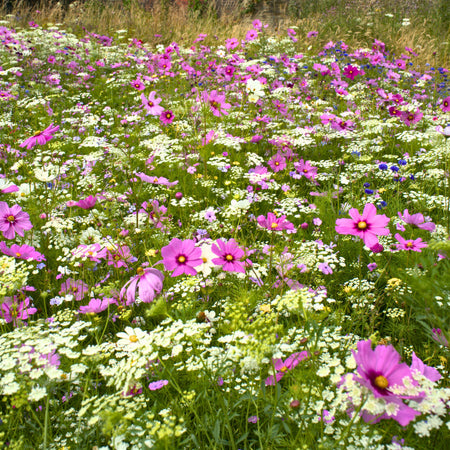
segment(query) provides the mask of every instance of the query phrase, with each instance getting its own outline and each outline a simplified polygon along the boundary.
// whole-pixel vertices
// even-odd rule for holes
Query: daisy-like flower
[[[127,326],[123,332],[116,333],[119,338],[121,338],[117,341],[117,345],[128,351],[132,351],[143,346],[146,338],[148,337],[148,334],[139,328],[132,328]]]
[[[309,356],[308,351],[302,351],[291,355],[284,361],[281,359],[276,359],[272,360],[274,368],[276,372],[275,376],[270,376],[266,379],[265,384],[267,386],[271,385],[272,386],[281,380],[287,371],[291,370],[299,364],[303,360]]]
[[[408,209],[405,209],[403,213],[398,212],[399,217],[406,223],[417,227],[424,230],[430,231],[434,231],[436,226],[433,222],[425,222],[424,216],[420,213],[414,214],[409,214]]]
[[[290,222],[286,220],[286,216],[284,215],[277,217],[271,212],[269,212],[266,217],[262,215],[258,216],[257,221],[260,226],[270,231],[278,231],[289,230],[294,231],[294,225]]]
[[[17,258],[25,260],[32,259],[39,262],[46,259],[44,255],[35,250],[35,248],[31,246],[25,244],[20,246],[14,243],[9,249],[6,245],[4,241],[0,242],[0,243],[0,249],[3,254]]]
[[[300,178],[304,175],[307,179],[311,179],[314,180],[317,174],[317,167],[311,166],[310,161],[305,161],[301,158],[300,161],[295,163],[294,164],[297,174],[294,172],[291,176],[296,179]]]
[[[160,119],[163,124],[167,125],[172,123],[174,119],[174,115],[172,111],[163,111],[160,115]]]
[[[412,251],[421,252],[421,249],[427,247],[427,243],[422,241],[422,239],[420,238],[413,240],[412,239],[408,240],[404,239],[400,234],[396,233],[394,237],[396,238],[399,243],[397,245],[396,243],[397,250],[401,250]]]
[[[126,293],[127,300],[125,304],[130,305],[135,302],[136,288],[138,288],[139,296],[140,300],[146,303],[152,302],[156,295],[162,291],[164,276],[159,270],[151,268],[144,268],[139,267],[137,270],[137,275],[129,280],[122,288],[119,296],[121,300]]]
[[[130,82],[131,86],[132,86],[139,91],[141,91],[145,89],[145,85],[143,83],[140,79],[137,79]]]
[[[213,268],[217,266],[212,262],[216,255],[212,252],[212,245],[206,242],[205,242],[200,245],[201,253],[202,264],[201,264],[195,268],[200,274],[201,272],[206,279],[211,273]]]
[[[388,228],[385,228],[390,220],[386,215],[376,215],[377,209],[373,204],[369,203],[365,205],[362,215],[360,215],[357,209],[353,208],[349,210],[350,219],[337,219],[335,228],[336,232],[340,234],[357,236],[363,239],[365,245],[370,248],[379,243],[378,240],[377,235],[388,235],[390,232]]]
[[[116,268],[123,267],[128,267],[128,264],[137,260],[136,258],[132,256],[129,247],[125,245],[126,246],[112,246],[107,248],[108,265],[112,265]]]
[[[6,202],[0,202],[0,231],[2,231],[3,235],[6,239],[14,239],[16,233],[23,237],[24,235],[24,230],[30,230],[33,226],[30,221],[29,216],[26,212],[22,211],[21,207],[16,204],[10,208]]]
[[[29,150],[38,144],[43,145],[54,137],[52,134],[59,130],[59,126],[53,127],[53,123],[43,131],[39,131],[35,133],[32,137],[28,138],[22,143],[21,142],[20,147],[25,147]]]
[[[423,117],[423,113],[418,109],[414,112],[410,111],[406,111],[402,112],[400,117],[403,122],[407,125],[410,126],[415,124],[419,122],[422,118]]]
[[[245,273],[245,269],[243,263],[239,261],[245,254],[243,250],[239,247],[236,241],[232,239],[227,242],[223,241],[220,239],[215,242],[217,243],[212,245],[211,249],[214,254],[219,257],[212,259],[212,262],[217,265],[221,265],[224,271]]]
[[[169,244],[161,249],[161,254],[163,258],[162,262],[164,265],[166,270],[174,270],[171,277],[174,277],[182,274],[195,275],[198,273],[195,267],[203,263],[201,257],[202,252],[200,248],[196,247],[194,240],[186,240],[182,241],[177,238],[173,238]]]
[[[447,96],[449,97],[444,98],[440,106],[441,110],[444,112],[450,112],[450,96]]]
[[[253,102],[251,103],[256,103],[259,99],[259,98],[264,96],[264,92],[263,87],[260,81],[258,80],[248,79],[246,82],[246,90],[249,96],[249,101]]]
[[[343,75],[348,78],[352,80],[354,80],[356,76],[365,74],[364,73],[364,71],[361,71],[356,67],[349,65],[347,66],[346,66],[343,72]]]
[[[286,167],[286,158],[278,153],[272,157],[268,162],[268,164],[270,167],[274,172],[278,172],[285,169]]]
[[[142,104],[145,108],[146,109],[148,114],[158,116],[164,111],[164,108],[159,105],[162,99],[160,98],[156,99],[155,97],[156,95],[156,91],[152,91],[149,95],[148,100],[142,92],[141,96]]]
[[[225,98],[226,98],[225,94],[218,93],[215,89],[208,94],[207,92],[202,92],[202,100],[209,105],[212,111],[214,116],[219,117],[222,115],[228,115],[228,112],[226,110],[231,108],[230,104],[225,102]]]

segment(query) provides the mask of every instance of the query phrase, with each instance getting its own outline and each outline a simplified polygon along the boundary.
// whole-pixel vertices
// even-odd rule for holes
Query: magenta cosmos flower
[[[115,304],[118,302],[113,298],[103,298],[105,299],[92,298],[87,306],[80,306],[79,311],[79,312],[83,314],[96,313],[96,314],[101,312],[107,309],[110,304]]]
[[[163,124],[167,125],[172,123],[174,119],[174,115],[172,111],[163,111],[160,115],[160,119]]]
[[[245,273],[245,269],[243,263],[238,261],[243,257],[245,253],[238,245],[236,241],[232,239],[227,242],[225,242],[220,239],[215,242],[217,243],[212,245],[211,249],[214,254],[219,257],[212,259],[212,262],[217,265],[222,265],[224,271]]]
[[[417,123],[422,119],[423,115],[423,114],[418,108],[415,112],[411,112],[407,111],[402,112],[400,117],[403,122],[407,125],[409,126],[413,125]]]
[[[195,242],[192,240],[186,240],[182,241],[177,238],[173,238],[169,244],[161,249],[161,254],[163,258],[162,262],[164,265],[166,270],[174,270],[171,277],[174,277],[182,274],[195,275],[198,273],[194,267],[201,265],[203,261],[201,257],[202,252],[200,248],[195,246]]]
[[[53,138],[53,133],[59,130],[59,126],[53,127],[53,123],[43,131],[39,131],[35,133],[32,137],[26,139],[19,147],[25,147],[29,149],[33,148],[36,144],[43,145],[47,142]]]
[[[205,92],[202,93],[202,100],[209,105],[212,111],[214,116],[219,117],[222,115],[228,115],[228,112],[226,110],[231,108],[231,105],[225,101],[226,97],[225,94],[221,94],[215,90],[214,90],[209,93]]]
[[[371,203],[365,205],[362,215],[361,216],[356,208],[350,209],[349,214],[352,219],[337,219],[335,229],[337,233],[347,235],[352,235],[360,237],[364,242],[365,245],[370,248],[379,243],[378,240],[377,235],[387,235],[390,233],[389,229],[385,228],[390,220],[386,215],[376,215],[376,207]]]
[[[3,240],[0,244],[0,249],[3,254],[17,258],[25,260],[32,259],[39,262],[46,259],[44,255],[36,251],[34,247],[26,245],[25,244],[20,246],[14,243],[9,249]]]
[[[302,351],[291,355],[284,361],[281,359],[276,359],[272,360],[274,368],[276,372],[275,376],[270,376],[266,379],[265,384],[266,386],[270,385],[273,386],[283,378],[287,371],[291,370],[299,364],[303,360],[309,356],[308,351]]]
[[[137,275],[130,279],[123,287],[120,292],[119,298],[122,299],[126,293],[127,300],[125,304],[129,305],[133,304],[135,301],[136,288],[138,288],[139,296],[140,300],[145,303],[149,303],[152,302],[156,295],[162,291],[164,276],[159,270],[151,268],[144,268],[139,267],[137,270]]]
[[[164,107],[158,106],[162,99],[160,98],[156,99],[155,97],[156,95],[156,91],[152,91],[149,95],[148,100],[143,93],[141,96],[142,103],[145,108],[146,109],[148,114],[158,116],[164,111]]]
[[[396,243],[397,250],[401,250],[412,251],[421,252],[421,249],[427,247],[427,243],[422,241],[422,239],[420,238],[413,240],[412,239],[408,240],[404,239],[401,235],[397,233],[394,237],[396,238],[399,243],[397,245]]]
[[[274,172],[278,172],[285,169],[286,167],[286,158],[278,153],[272,157],[268,162],[268,164],[270,167]]]
[[[14,326],[17,326],[17,320],[25,320],[31,315],[36,313],[37,309],[33,307],[29,308],[29,299],[27,296],[22,302],[18,302],[15,296],[14,300],[8,297],[5,297],[5,301],[0,305],[0,313],[1,315],[7,323],[13,322]]]
[[[0,229],[3,233],[3,236],[7,239],[14,239],[16,233],[23,237],[24,235],[24,230],[30,230],[33,226],[30,221],[29,216],[26,212],[22,211],[21,207],[17,204],[9,208],[6,202],[0,202]]]
[[[81,208],[86,210],[90,209],[94,207],[97,201],[97,198],[91,195],[87,197],[87,198],[79,200],[79,201],[75,203],[75,205]]]
[[[298,175],[294,173],[292,176],[296,179],[300,178],[304,176],[308,179],[313,179],[313,181],[317,174],[317,167],[312,166],[310,165],[310,161],[305,161],[302,159],[298,162],[294,163],[294,166],[298,174]]]
[[[377,422],[382,419],[390,417],[397,421],[400,425],[405,426],[420,413],[412,408],[403,403],[403,398],[411,398],[409,397],[396,394],[392,392],[392,388],[396,386],[404,388],[404,380],[407,379],[413,380],[413,375],[410,368],[407,364],[400,362],[400,356],[393,346],[377,346],[373,351],[371,340],[357,342],[357,352],[352,351],[354,357],[357,364],[357,369],[358,375],[354,375],[354,379],[371,391],[374,397],[383,399],[388,403],[394,403],[397,409],[395,413],[389,416],[385,413],[381,416],[375,417],[367,413],[363,414],[364,421]]]
[[[266,217],[262,215],[258,216],[257,221],[260,226],[270,231],[294,230],[294,225],[290,222],[286,220],[286,216],[284,215],[277,217],[273,213],[269,212]]]
[[[440,107],[443,112],[450,112],[450,96],[444,98]]]
[[[398,214],[400,218],[401,219],[406,223],[417,227],[424,230],[430,231],[434,231],[435,229],[435,224],[432,222],[425,222],[424,216],[420,213],[414,214],[409,214],[408,209],[404,209],[403,215],[399,212]]]

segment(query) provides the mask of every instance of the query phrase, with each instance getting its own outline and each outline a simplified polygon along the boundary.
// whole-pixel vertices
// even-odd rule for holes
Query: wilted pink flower
[[[420,213],[414,214],[409,214],[408,209],[404,209],[403,216],[399,211],[398,213],[399,217],[406,223],[417,227],[424,230],[431,231],[431,232],[435,230],[435,224],[432,222],[425,222],[424,216]]]
[[[155,97],[156,95],[156,91],[152,91],[149,95],[148,100],[142,92],[141,97],[142,103],[145,108],[146,109],[148,114],[158,116],[164,111],[164,107],[158,106],[162,99],[160,98],[156,99]]]
[[[59,130],[59,126],[53,127],[53,123],[43,131],[36,132],[32,137],[26,139],[19,147],[25,147],[29,149],[33,148],[36,144],[43,145],[47,142],[53,138],[53,133]]]
[[[3,235],[6,239],[14,239],[16,233],[23,237],[24,235],[24,230],[29,230],[34,227],[29,220],[29,216],[26,212],[22,211],[21,207],[16,204],[10,208],[6,202],[0,202],[0,231],[2,231]]]
[[[126,293],[127,300],[125,304],[130,305],[135,302],[136,288],[138,288],[140,301],[147,303],[152,302],[156,295],[162,291],[164,276],[159,270],[151,268],[144,268],[139,267],[137,270],[137,275],[132,278],[124,285],[119,294],[120,299],[122,299]]]
[[[6,255],[25,260],[32,259],[39,262],[46,259],[44,255],[35,250],[35,248],[31,246],[25,244],[20,246],[14,243],[9,249],[6,245],[4,241],[0,242],[0,250]]]
[[[378,240],[377,235],[387,235],[391,232],[386,227],[390,219],[384,215],[376,215],[376,207],[371,203],[365,205],[362,215],[361,216],[356,208],[350,209],[349,214],[352,219],[337,219],[335,229],[337,233],[358,236],[362,239],[367,247],[371,248],[378,244]]]
[[[195,242],[189,239],[182,241],[177,238],[173,238],[169,244],[161,249],[161,254],[163,258],[162,262],[167,270],[174,270],[171,277],[174,277],[182,274],[195,275],[198,273],[195,267],[202,264],[201,254],[202,252],[200,248],[195,246]]]
[[[217,265],[222,265],[224,271],[245,273],[245,269],[243,263],[239,261],[244,255],[244,251],[240,248],[235,240],[231,239],[227,242],[218,239],[215,244],[212,245],[211,249],[214,254],[219,257],[212,259],[212,262]]]
[[[422,241],[422,239],[420,238],[413,240],[412,239],[408,240],[404,239],[400,234],[396,233],[394,237],[396,238],[399,243],[397,245],[396,243],[397,250],[401,250],[412,251],[421,252],[421,249],[427,247],[427,243]]]
[[[432,331],[432,337],[437,343],[441,344],[446,347],[449,347],[449,344],[447,339],[440,328],[433,328]]]
[[[276,372],[275,376],[270,376],[266,379],[265,384],[266,386],[270,385],[274,385],[281,380],[287,371],[291,370],[299,364],[299,363],[310,355],[307,351],[303,351],[290,355],[284,362],[281,358],[279,359],[275,359],[272,361]]]

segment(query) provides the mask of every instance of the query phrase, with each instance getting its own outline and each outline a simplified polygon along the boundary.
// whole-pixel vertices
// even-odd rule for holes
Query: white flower
[[[45,397],[47,394],[46,389],[42,387],[38,386],[34,386],[28,396],[28,400],[32,402],[33,401],[38,401]]]
[[[212,269],[217,267],[213,262],[212,264],[212,259],[218,257],[211,251],[212,245],[204,243],[200,247],[202,251],[201,258],[203,262],[202,264],[196,267],[197,272],[201,272],[206,279],[211,273]]]
[[[249,95],[249,101],[254,102],[256,102],[259,98],[265,96],[264,92],[263,87],[260,81],[258,80],[249,79],[246,83],[246,90]]]
[[[145,340],[149,335],[139,328],[126,327],[124,332],[117,333],[117,335],[120,339],[117,343],[117,345],[123,348],[128,351],[132,351],[138,348],[143,346]]]

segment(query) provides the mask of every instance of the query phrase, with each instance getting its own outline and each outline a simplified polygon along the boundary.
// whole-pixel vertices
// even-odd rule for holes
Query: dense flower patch
[[[0,391],[2,395],[0,440],[12,448],[363,448],[442,448],[449,438],[448,337],[449,332],[450,252],[449,229],[450,101],[446,68],[415,71],[413,48],[394,56],[376,39],[372,48],[349,49],[344,42],[328,42],[317,56],[300,52],[318,34],[312,31],[302,39],[291,27],[284,38],[270,38],[258,20],[242,42],[232,37],[212,48],[201,34],[188,48],[174,42],[151,48],[120,30],[109,37],[90,33],[80,37],[51,24],[14,30],[5,22],[0,29],[0,200]]]

